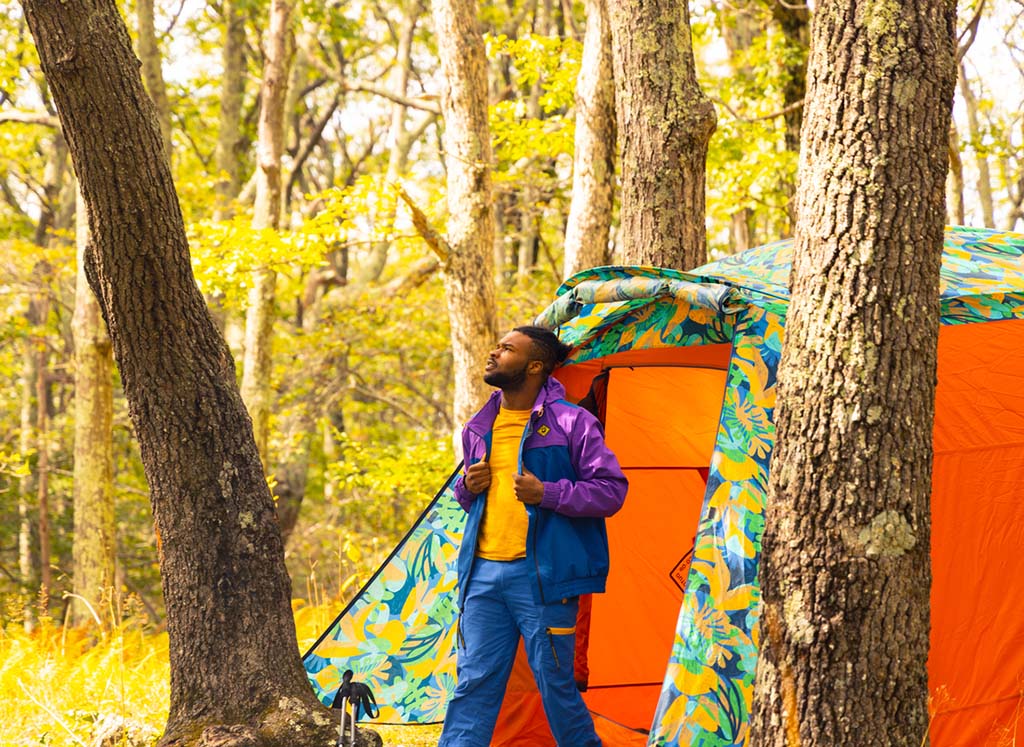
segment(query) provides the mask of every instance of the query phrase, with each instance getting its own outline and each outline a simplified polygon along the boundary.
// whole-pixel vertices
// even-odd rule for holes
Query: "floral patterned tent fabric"
[[[757,572],[769,462],[775,436],[773,418],[775,373],[781,351],[792,243],[779,242],[711,263],[690,273],[654,268],[598,268],[575,275],[560,288],[557,300],[538,318],[574,347],[566,366],[582,363],[625,351],[663,347],[732,343],[726,391],[693,555],[671,653],[647,744],[709,746],[744,744],[756,662],[758,598]],[[330,703],[345,669],[351,669],[376,692],[383,722],[420,723],[441,721],[454,685],[455,558],[464,518],[447,484],[383,567],[346,608],[304,658],[311,683],[323,702]],[[942,323],[949,325],[1024,318],[1024,235],[958,227],[947,229],[941,279]]]

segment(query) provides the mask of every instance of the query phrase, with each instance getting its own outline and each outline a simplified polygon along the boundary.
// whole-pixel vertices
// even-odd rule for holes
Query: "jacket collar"
[[[495,390],[482,408],[467,422],[466,427],[481,436],[490,430],[499,411],[501,399],[501,390]],[[565,388],[557,379],[549,376],[539,392],[532,408],[532,414],[539,417],[550,403],[563,399],[565,395]]]

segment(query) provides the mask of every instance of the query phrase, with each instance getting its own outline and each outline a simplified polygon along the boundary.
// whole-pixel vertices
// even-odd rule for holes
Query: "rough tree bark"
[[[705,166],[708,143],[717,125],[714,107],[701,90],[696,77],[687,3],[674,0],[617,0],[608,5],[612,35],[618,135],[621,158],[621,194],[619,243],[624,263],[656,265],[687,270],[706,260],[705,202]]]
[[[260,97],[261,104],[258,125],[256,191],[252,227],[257,230],[280,229],[282,204],[282,158],[288,73],[293,51],[291,27],[291,0],[272,0],[268,32],[265,38],[265,61]],[[276,270],[272,267],[257,267],[254,272],[247,300],[243,369],[241,393],[250,415],[257,446],[266,464],[268,456],[269,420],[271,392],[271,349],[276,291]]]
[[[75,421],[73,477],[74,493],[73,590],[76,596],[72,601],[71,612],[73,622],[79,625],[88,623],[92,618],[89,606],[99,614],[104,594],[113,593],[116,559],[113,440],[113,363],[111,345],[94,294],[87,282],[84,266],[86,247],[89,241],[87,216],[84,200],[78,197],[76,236],[77,274],[72,329],[75,348]]]
[[[49,0],[24,0],[23,7],[67,137],[87,208],[93,245],[86,257],[86,270],[108,328],[150,487],[154,518],[161,538],[161,567],[170,643],[171,703],[163,745],[227,744],[270,745],[334,744],[336,727],[312,694],[299,658],[281,539],[248,416],[238,392],[231,355],[210,316],[192,275],[185,230],[152,103],[143,89],[130,39],[113,0],[85,0],[70,4]]]
[[[451,330],[455,385],[454,402],[455,423],[463,424],[483,402],[490,388],[482,382],[482,368],[488,352],[497,338],[497,329],[493,263],[494,227],[491,182],[491,149],[488,119],[487,63],[474,0],[439,0],[432,6],[442,77],[447,85],[442,100],[449,214],[447,233],[448,256],[443,261],[444,280]]]
[[[584,269],[607,264],[609,260],[609,237],[614,196],[616,130],[615,115],[615,89],[613,77],[611,37],[606,0],[586,0],[586,27],[580,71],[575,90],[576,115],[572,196],[565,233],[563,275],[568,277]]]
[[[926,663],[929,641],[930,533],[929,503],[948,128],[955,80],[954,5],[940,0],[906,3],[889,0],[830,1],[816,6],[808,76],[808,105],[803,127],[799,213],[785,344],[779,372],[776,449],[773,455],[760,573],[763,607],[751,737],[752,745],[862,745],[869,742],[915,747],[924,744],[928,724]]]

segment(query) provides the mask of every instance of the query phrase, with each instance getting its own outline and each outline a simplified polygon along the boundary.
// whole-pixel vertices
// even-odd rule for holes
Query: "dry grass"
[[[140,622],[141,618],[133,615],[122,619],[108,611],[110,622],[103,631],[66,629],[43,619],[30,634],[17,624],[0,627],[0,698],[5,706],[0,721],[0,745],[36,745],[90,747],[100,732],[118,737],[118,743],[130,747],[155,744],[166,722],[169,700],[168,642],[166,633],[155,633]],[[441,726],[376,726],[369,721],[364,726],[378,732],[388,747],[436,747]],[[303,651],[337,612],[337,604],[323,608],[296,603],[296,622]]]
[[[380,734],[384,744],[390,747],[436,747],[440,736],[441,726],[375,726],[371,723],[366,726]]]

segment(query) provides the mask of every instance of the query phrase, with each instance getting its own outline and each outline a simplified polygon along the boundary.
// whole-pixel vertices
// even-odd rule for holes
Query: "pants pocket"
[[[561,648],[564,656],[566,651],[571,652],[573,647],[574,637],[576,627],[547,627],[546,631],[554,660],[556,669],[561,669],[561,660],[558,652]]]

